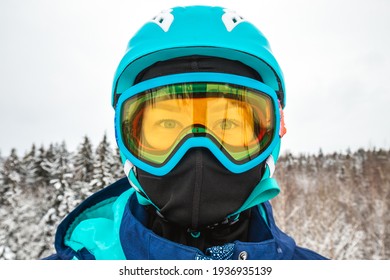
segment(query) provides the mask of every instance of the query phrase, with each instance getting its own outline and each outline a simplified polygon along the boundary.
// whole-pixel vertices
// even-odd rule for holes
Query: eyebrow
[[[152,104],[151,107],[153,109],[160,109],[164,110],[177,112],[181,112],[181,108],[182,107],[173,105],[161,103],[155,103],[157,104]]]
[[[212,112],[217,111],[228,110],[236,108],[234,107],[239,107],[245,110],[247,110],[246,106],[237,102],[226,102],[228,103],[212,106],[214,107],[209,107],[212,108]]]

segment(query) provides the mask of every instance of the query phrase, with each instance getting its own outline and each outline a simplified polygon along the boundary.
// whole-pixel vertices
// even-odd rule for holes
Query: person
[[[283,75],[266,38],[255,26],[233,11],[221,7],[201,6],[174,7],[164,11],[142,26],[129,42],[126,52],[119,64],[113,81],[112,104],[115,110],[115,133],[126,176],[88,198],[66,217],[58,227],[55,239],[56,252],[47,259],[229,259],[326,259],[316,252],[297,246],[292,238],[280,230],[275,223],[270,202],[281,190],[272,175],[279,155],[281,139],[285,132],[283,112],[286,101]]]

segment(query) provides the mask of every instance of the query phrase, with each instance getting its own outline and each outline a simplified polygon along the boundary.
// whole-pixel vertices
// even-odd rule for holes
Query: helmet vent
[[[168,10],[166,10],[159,12],[161,13],[152,18],[151,22],[155,23],[156,24],[162,28],[164,32],[167,32],[169,29],[174,19],[174,17],[172,13],[172,9]]]
[[[237,25],[244,21],[245,21],[244,18],[239,15],[234,11],[228,9],[224,9],[224,13],[225,12],[222,16],[222,20],[228,32],[232,31]]]
[[[164,18],[158,18],[160,19],[155,18],[152,20],[158,20],[159,23],[162,24],[164,20]]]

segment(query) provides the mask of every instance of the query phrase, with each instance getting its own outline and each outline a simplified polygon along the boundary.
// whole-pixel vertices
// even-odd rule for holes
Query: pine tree
[[[93,179],[93,174],[95,157],[92,149],[92,145],[90,139],[85,135],[83,142],[79,145],[78,149],[73,158],[74,172],[74,182],[73,187],[75,191],[78,195],[79,202],[94,193],[94,187],[90,184]]]
[[[125,176],[123,169],[123,165],[121,159],[120,152],[118,147],[116,147],[115,150],[114,162],[112,170],[112,173],[114,177],[116,180]]]
[[[54,186],[58,190],[66,188],[70,186],[73,176],[71,169],[70,162],[70,154],[67,150],[66,145],[64,142],[62,144],[55,147],[54,161],[50,167],[50,171],[52,178],[49,183]]]
[[[10,204],[12,205],[16,195],[20,190],[19,185],[22,180],[20,169],[20,161],[16,151],[16,149],[12,149],[9,157],[3,162],[3,167],[0,171],[3,183],[0,189],[0,201],[2,205],[6,204]]]
[[[74,178],[75,182],[82,182],[91,183],[92,179],[94,164],[94,157],[92,149],[92,145],[90,139],[85,135],[84,140],[77,150],[73,159],[74,171]]]
[[[48,172],[49,184],[46,188],[47,188],[45,195],[45,200],[48,201],[50,206],[43,218],[44,220],[45,226],[49,230],[55,230],[55,226],[63,216],[73,207],[74,193],[72,189],[70,188],[73,176],[71,170],[72,166],[70,164],[70,154],[67,150],[64,142],[60,145],[50,145],[46,153],[46,156],[42,164],[43,169]],[[72,204],[72,207],[68,206]]]
[[[23,157],[21,164],[21,171],[24,177],[23,184],[24,185],[28,188],[33,188],[36,182],[37,176],[36,172],[37,174],[36,157],[36,148],[34,144],[33,144],[30,151]]]
[[[42,154],[43,161],[42,161],[40,165],[43,171],[42,177],[45,178],[45,185],[49,185],[51,180],[54,178],[53,175],[52,170],[56,167],[52,166],[55,164],[55,149],[53,144],[50,144],[44,155]]]
[[[47,155],[47,153],[43,145],[39,148],[37,155],[36,154],[35,169],[36,176],[35,183],[36,181],[36,186],[40,187],[44,187],[48,185],[50,180],[49,172],[45,167]]]
[[[93,179],[90,184],[97,189],[99,189],[106,186],[114,181],[114,176],[112,170],[114,163],[114,158],[113,152],[107,139],[107,135],[105,133],[102,140],[97,147],[95,154],[96,155],[93,174]]]

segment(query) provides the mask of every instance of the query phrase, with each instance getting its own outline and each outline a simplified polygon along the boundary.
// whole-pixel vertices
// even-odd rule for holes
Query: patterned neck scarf
[[[231,260],[232,258],[235,245],[231,243],[227,243],[227,244],[220,246],[214,246],[210,248],[206,249],[206,253],[204,254],[200,254],[198,253],[195,258],[195,260]]]

